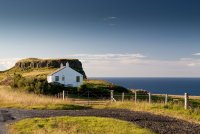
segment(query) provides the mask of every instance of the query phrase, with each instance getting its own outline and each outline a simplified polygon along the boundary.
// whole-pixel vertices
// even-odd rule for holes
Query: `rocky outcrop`
[[[15,65],[15,67],[20,68],[23,70],[26,70],[36,68],[60,68],[60,66],[61,64],[66,65],[67,61],[68,62],[70,67],[82,74],[83,74],[84,78],[87,78],[82,66],[82,63],[77,59],[44,59],[28,58],[30,59],[25,59],[18,61]]]

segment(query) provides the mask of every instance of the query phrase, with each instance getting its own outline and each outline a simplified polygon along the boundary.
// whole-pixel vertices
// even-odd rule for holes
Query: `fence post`
[[[124,91],[122,94],[122,102],[124,102]]]
[[[149,104],[151,104],[151,93],[149,91]]]
[[[116,100],[114,98],[114,90],[111,90],[111,102],[114,102],[112,101],[116,102]]]
[[[185,104],[184,102],[184,108],[187,109],[188,109],[188,97],[189,99],[188,93],[186,93],[184,94],[184,98],[185,102],[184,100]]]
[[[63,100],[65,100],[65,91],[63,89]]]
[[[165,94],[165,104],[169,103],[168,102],[168,94]]]
[[[110,95],[111,99],[111,103],[113,100],[113,90],[111,90],[110,94],[111,92],[111,97]]]
[[[135,89],[135,103],[137,103],[137,91]]]

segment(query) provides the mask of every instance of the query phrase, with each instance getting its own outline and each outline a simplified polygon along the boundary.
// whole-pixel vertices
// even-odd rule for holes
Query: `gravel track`
[[[98,110],[100,109],[79,110],[32,110],[12,109],[0,109],[0,134],[6,134],[6,129],[5,125],[12,122],[27,118],[41,117],[42,118],[48,117],[65,116],[90,116],[105,117],[118,119],[127,121],[135,123],[144,128],[148,128],[155,132],[155,133],[162,134],[200,134],[200,125],[198,124],[192,123],[185,121],[169,117],[159,115],[155,115],[150,113],[144,112],[138,112],[121,109],[104,109]]]

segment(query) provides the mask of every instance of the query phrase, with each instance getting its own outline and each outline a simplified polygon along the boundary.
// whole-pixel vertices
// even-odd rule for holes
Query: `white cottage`
[[[69,63],[66,63],[66,67],[65,65],[64,67],[62,63],[60,69],[57,70],[51,74],[47,76],[47,80],[49,84],[50,83],[57,82],[66,86],[67,87],[78,87],[83,84],[83,75],[73,69],[69,67]]]

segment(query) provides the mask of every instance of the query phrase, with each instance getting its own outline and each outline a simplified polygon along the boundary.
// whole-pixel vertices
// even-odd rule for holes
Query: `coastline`
[[[153,78],[145,77],[89,77],[89,79],[92,79],[105,80],[114,84],[122,86],[129,89],[140,89],[148,91],[154,94],[163,94],[180,95],[184,95],[184,93],[188,93],[189,95],[196,96],[200,96],[200,87],[199,82],[200,84],[200,78],[178,78],[170,77],[172,78],[166,77],[168,78],[151,77]]]

